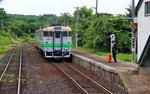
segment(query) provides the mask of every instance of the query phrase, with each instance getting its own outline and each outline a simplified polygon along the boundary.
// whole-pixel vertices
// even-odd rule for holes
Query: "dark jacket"
[[[116,42],[113,42],[112,49],[112,53],[115,54],[117,53],[117,47]]]

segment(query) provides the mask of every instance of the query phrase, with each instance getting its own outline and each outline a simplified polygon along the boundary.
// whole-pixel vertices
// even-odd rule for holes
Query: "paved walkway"
[[[106,63],[106,57],[102,56],[99,56],[93,53],[85,52],[87,51],[77,50],[73,50],[72,53],[83,56],[98,62],[101,63],[102,63],[109,66],[114,68],[116,71],[121,72],[128,71],[133,72],[137,72],[138,70],[138,65],[133,63],[125,62],[118,60],[118,62],[117,63],[111,62],[113,63]]]

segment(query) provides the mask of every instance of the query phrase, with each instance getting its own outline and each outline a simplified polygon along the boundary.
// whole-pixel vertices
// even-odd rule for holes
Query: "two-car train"
[[[45,58],[66,58],[71,59],[72,57],[71,53],[72,43],[71,28],[63,26],[48,26],[50,27],[43,28],[35,31],[35,39],[36,47],[38,47],[44,54]]]

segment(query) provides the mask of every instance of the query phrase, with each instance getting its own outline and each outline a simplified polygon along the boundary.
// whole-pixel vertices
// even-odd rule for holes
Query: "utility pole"
[[[75,7],[77,11],[76,16],[76,23],[75,36],[75,49],[77,49],[78,45],[78,29],[77,25],[78,27],[78,22],[79,18],[78,11],[79,7]]]
[[[55,17],[56,21],[55,24],[58,25],[58,20],[57,16]]]
[[[98,0],[96,0],[96,6],[94,7],[92,6],[91,8],[95,9],[95,13],[97,16],[98,10],[97,12],[98,8]]]
[[[96,11],[96,16],[98,12],[97,13],[98,5],[98,0],[96,0],[96,9],[95,7]]]
[[[131,45],[132,55],[132,62],[135,63],[136,63],[136,26],[134,21],[135,15],[135,4],[134,0],[132,0],[132,20],[130,20],[130,23],[132,31]]]
[[[66,26],[66,13],[64,13],[64,26]]]
[[[134,0],[132,0],[132,4],[131,11],[132,17],[130,18],[123,18],[123,20],[129,20],[130,22],[130,27],[132,31],[131,44],[132,58],[131,62],[136,63],[136,49],[137,35],[136,34],[137,30],[136,32],[137,28],[136,24],[137,22],[135,18],[135,5]]]
[[[134,0],[132,0],[132,18],[136,17],[135,16],[135,4]]]

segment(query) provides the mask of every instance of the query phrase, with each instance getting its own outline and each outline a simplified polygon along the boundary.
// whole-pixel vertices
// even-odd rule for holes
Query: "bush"
[[[2,52],[6,51],[7,48],[5,47],[12,43],[10,34],[9,33],[2,30],[0,30],[0,52]]]

